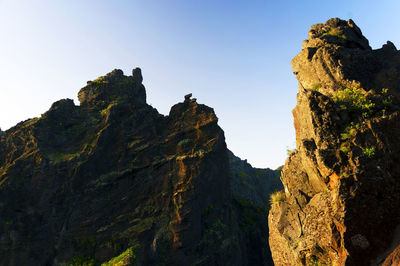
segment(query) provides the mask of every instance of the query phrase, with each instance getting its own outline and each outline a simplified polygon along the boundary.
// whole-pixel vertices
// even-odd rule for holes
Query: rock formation
[[[269,214],[269,241],[275,265],[366,265],[383,263],[388,254],[392,252],[385,263],[393,263],[399,256],[395,249],[400,243],[396,228],[400,223],[400,101],[400,53],[390,41],[378,50],[371,50],[367,40],[352,20],[344,21],[336,18],[328,20],[325,24],[312,25],[301,52],[292,61],[293,70],[299,82],[299,92],[297,96],[297,104],[293,111],[297,150],[289,156],[283,168],[281,179],[284,186],[284,196],[274,203]]]
[[[268,257],[266,218],[266,197],[273,187],[279,186],[277,172],[267,169],[255,169],[235,158],[227,149],[222,129],[217,124],[218,120],[212,108],[190,100],[173,106],[168,116],[161,115],[146,102],[146,93],[140,68],[135,68],[131,76],[125,76],[121,70],[116,70],[87,84],[78,94],[80,106],[76,106],[71,99],[61,100],[53,104],[49,110],[39,118],[29,119],[2,133],[0,139],[0,265],[109,265],[272,265],[272,260]]]

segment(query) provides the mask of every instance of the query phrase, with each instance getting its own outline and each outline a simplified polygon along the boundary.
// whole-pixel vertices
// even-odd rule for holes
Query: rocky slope
[[[304,41],[302,51],[292,61],[293,70],[299,82],[299,92],[297,96],[297,105],[293,111],[297,148],[288,158],[283,168],[281,180],[284,186],[284,194],[273,205],[269,214],[269,241],[275,265],[366,265],[383,263],[386,257],[386,265],[398,263],[398,252],[395,248],[399,243],[399,238],[396,228],[400,223],[400,101],[400,53],[390,41],[380,49],[372,50],[367,40],[352,20],[329,19],[325,24],[312,25],[308,35],[308,40]],[[386,256],[394,249],[390,257]]]
[[[87,84],[79,93],[79,107],[68,99],[57,101],[42,117],[27,120],[0,134],[0,265],[136,265],[271,265],[271,258],[267,255],[266,198],[272,187],[279,186],[277,173],[271,170],[256,169],[234,157],[227,149],[222,129],[217,124],[218,119],[212,109],[187,96],[184,101],[173,106],[168,116],[161,115],[146,102],[146,94],[140,69],[134,69],[131,76],[125,76],[121,70],[116,70]]]

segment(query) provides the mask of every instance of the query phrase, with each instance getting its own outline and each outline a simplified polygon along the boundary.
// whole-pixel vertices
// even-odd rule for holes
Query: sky
[[[213,107],[219,119],[219,125],[224,129],[227,145],[230,150],[256,167],[274,169],[284,164],[288,150],[295,148],[295,136],[291,111],[296,105],[297,82],[290,66],[291,59],[301,51],[301,45],[311,25],[324,22],[332,17],[354,20],[375,50],[390,40],[400,49],[400,0],[388,1],[323,1],[307,0],[303,1],[213,0],[111,0],[0,0],[0,127],[5,130],[26,119],[39,116],[50,108],[51,104],[59,99],[70,98],[78,105],[77,93],[87,82],[118,68],[129,76],[134,67],[142,68],[148,103],[167,116],[172,105],[183,100],[185,94],[192,93],[198,102]]]

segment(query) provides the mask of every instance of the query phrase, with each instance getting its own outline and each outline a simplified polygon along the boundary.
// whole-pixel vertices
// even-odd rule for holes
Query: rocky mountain
[[[399,265],[399,237],[400,211],[400,72],[400,53],[390,41],[381,48],[373,50],[360,30],[352,20],[346,21],[336,18],[328,20],[325,24],[313,25],[308,34],[308,40],[304,41],[302,50],[292,61],[292,68],[299,82],[299,92],[297,96],[297,104],[293,111],[297,148],[289,157],[284,165],[281,178],[285,189],[273,195],[274,203],[269,214],[269,241],[275,265]]]
[[[168,116],[161,115],[152,107],[146,103],[146,93],[140,68],[135,68],[130,76],[125,76],[121,70],[116,70],[89,83],[78,93],[80,105],[76,106],[72,100],[66,99],[55,102],[48,111],[39,118],[29,119],[0,134],[0,265],[230,265],[272,265],[267,242],[268,229],[266,224],[269,193],[280,186],[279,173],[269,169],[254,169],[248,163],[237,158],[227,149],[223,131],[217,124],[218,120],[213,109],[201,104],[187,95],[184,101],[173,106]]]

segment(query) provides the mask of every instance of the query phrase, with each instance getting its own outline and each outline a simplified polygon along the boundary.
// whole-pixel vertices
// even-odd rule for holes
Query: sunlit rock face
[[[71,99],[58,100],[42,117],[27,120],[0,134],[0,265],[95,265],[109,262],[105,265],[195,265],[273,265],[268,253],[266,220],[268,195],[274,187],[279,187],[279,174],[269,169],[255,169],[237,159],[227,150],[223,130],[217,125],[218,119],[212,108],[199,104],[188,96],[184,101],[173,106],[168,116],[163,116],[146,103],[146,96],[141,69],[135,68],[130,76],[125,76],[121,70],[117,70],[88,83],[78,94],[80,105],[76,106]]]
[[[308,40],[304,41],[302,50],[292,61],[293,71],[299,82],[299,92],[297,96],[297,104],[293,111],[297,149],[291,153],[283,168],[281,180],[284,186],[285,198],[273,204],[269,214],[269,241],[275,265],[363,265],[378,264],[384,261],[386,257],[399,243],[395,231],[400,222],[400,107],[399,99],[400,91],[400,53],[390,41],[377,51],[370,48],[367,40],[352,20],[345,21],[336,18],[328,20],[325,24],[312,25],[308,35]],[[397,253],[392,253],[391,258],[386,260],[396,259]]]

